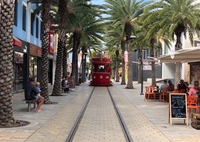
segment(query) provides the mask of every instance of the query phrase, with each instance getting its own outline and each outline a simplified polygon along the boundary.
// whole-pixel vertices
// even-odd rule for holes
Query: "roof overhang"
[[[172,52],[173,53],[163,55],[158,58],[159,61],[160,59],[160,62],[165,63],[171,63],[180,62],[184,63],[189,62],[195,62],[200,61],[200,47],[193,47],[189,48],[181,49],[180,50]]]
[[[13,37],[13,46],[17,46],[21,47],[22,46],[22,42],[14,36]]]

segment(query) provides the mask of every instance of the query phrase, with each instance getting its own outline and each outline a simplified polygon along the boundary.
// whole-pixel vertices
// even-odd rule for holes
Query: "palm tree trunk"
[[[152,66],[152,84],[151,82],[152,86],[156,86],[156,78],[155,73],[156,75],[155,66],[155,62],[151,62]]]
[[[63,75],[62,76],[63,78],[67,76],[67,52],[66,47],[64,47],[63,52]]]
[[[78,85],[79,85],[78,74],[78,49],[80,42],[81,34],[77,32],[74,32],[73,35],[74,42],[73,43],[73,59],[72,63],[73,61],[72,70],[73,75],[75,78],[75,84]]]
[[[152,70],[152,81],[151,85],[154,86],[156,86],[156,80],[155,73],[156,75],[155,68],[155,62],[151,62]],[[154,39],[153,37],[150,42],[151,42],[151,51],[150,56],[153,57],[154,57],[154,52],[155,48],[154,50],[154,45],[156,41],[155,37]]]
[[[126,85],[125,78],[125,63],[124,58],[125,46],[125,42],[123,41],[121,41],[121,47],[122,53],[121,51],[122,57],[122,78],[121,85]]]
[[[79,81],[78,78],[79,80],[78,75],[78,48],[80,44],[81,34],[78,32],[74,32],[73,35],[73,41],[74,39],[73,46],[73,54],[72,63],[73,63],[72,67],[72,71],[73,75],[75,78],[75,85],[79,85]]]
[[[133,76],[132,67],[132,57],[131,46],[130,48],[131,44],[131,40],[129,38],[128,43],[128,80],[126,88],[129,89],[133,89],[134,87],[133,88],[132,78],[133,80],[132,74]]]
[[[83,82],[84,84],[85,80],[85,70],[86,60],[85,51],[86,53],[86,49],[83,45],[82,50],[82,75],[81,82]]]
[[[116,58],[116,82],[119,82],[119,78],[118,65],[118,55]]]
[[[55,77],[53,90],[52,95],[57,96],[61,96],[61,83],[62,67],[63,55],[63,51],[66,46],[66,30],[68,14],[67,3],[68,0],[59,0],[59,11],[60,23],[58,33],[59,37],[58,38],[58,47],[57,51],[56,64]]]
[[[182,63],[180,62],[176,62],[175,69],[175,83],[174,86],[176,90],[177,88],[177,87],[181,79],[181,75]]]
[[[118,68],[118,62],[119,50],[116,50],[116,82],[119,82],[119,74],[118,70],[119,66]]]
[[[12,100],[12,89],[13,69],[13,62],[12,64],[13,58],[13,38],[14,12],[15,0],[1,0],[0,3],[0,28],[1,26],[0,39],[1,42],[0,47],[0,96],[0,126],[4,127],[11,126],[15,123],[15,121],[13,117]]]
[[[40,81],[41,87],[41,96],[43,96],[45,100],[44,103],[50,103],[49,95],[48,90],[48,69],[49,65],[48,54],[49,35],[50,21],[50,17],[49,13],[51,4],[51,0],[43,0],[42,3],[42,20],[43,18],[42,27],[42,50],[41,67],[41,83]]]
[[[181,79],[181,75],[182,63],[180,62],[176,62],[175,77],[175,82],[174,86],[175,84],[175,89],[177,89],[177,85],[178,85]],[[183,33],[179,31],[181,30],[176,30],[179,32],[175,32],[177,38],[175,46],[175,50],[178,50],[182,48],[181,37],[181,33]],[[184,26],[183,24],[182,26]]]

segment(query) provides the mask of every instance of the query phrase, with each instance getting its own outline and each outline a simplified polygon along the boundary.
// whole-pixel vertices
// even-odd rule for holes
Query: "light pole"
[[[141,70],[141,90],[140,95],[144,95],[143,90],[143,65],[142,54],[142,50],[140,49],[140,45],[138,40],[139,52],[138,50],[140,58]]]
[[[140,95],[144,95],[143,90],[143,65],[142,54],[142,50],[140,48],[140,44],[138,38],[134,36],[135,38],[133,39],[136,39],[138,44],[138,55],[140,60],[141,70],[141,90]]]
[[[86,72],[85,74],[86,70],[85,72],[86,68],[85,69],[86,65],[86,62],[87,50],[84,52],[83,58],[83,62],[82,73],[82,82],[85,82],[86,80]]]

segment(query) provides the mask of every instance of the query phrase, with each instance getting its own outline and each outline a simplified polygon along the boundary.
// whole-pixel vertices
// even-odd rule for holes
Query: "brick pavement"
[[[71,91],[70,93],[63,93],[63,96],[55,97],[57,96],[50,96],[50,100],[53,102],[58,102],[58,104],[44,105],[40,108],[44,111],[41,113],[35,113],[35,110],[31,110],[31,112],[27,112],[27,104],[25,104],[25,103],[21,101],[25,98],[23,93],[13,94],[13,108],[14,118],[18,120],[26,120],[32,123],[28,125],[23,127],[9,128],[0,128],[0,142],[23,142],[40,128],[42,127],[58,113],[62,110],[63,106],[64,107],[80,93],[88,84],[83,84],[75,88],[75,91]],[[49,87],[49,91],[51,94],[52,90],[52,86]]]
[[[139,110],[149,121],[150,122],[163,134],[171,141],[174,142],[200,142],[200,130],[196,130],[191,127],[191,125],[187,126],[183,124],[183,120],[173,121],[173,125],[171,126],[169,125],[168,120],[168,102],[164,102],[156,101],[157,102],[151,101],[144,101],[144,97],[143,95],[139,95],[140,93],[140,84],[134,82],[134,85],[135,89],[123,89],[126,87],[119,84],[120,83],[115,83],[115,85],[116,89],[123,93],[124,96]],[[144,86],[146,86],[150,85],[149,83],[145,82],[144,81]],[[190,118],[189,121],[190,123]]]
[[[80,124],[75,136],[73,140],[73,142],[124,142],[126,141],[119,122],[117,117],[109,95],[106,87],[96,87],[87,108],[83,118]]]
[[[25,141],[29,142],[49,142],[53,141],[58,142],[64,142],[67,137],[68,133],[72,126],[84,102],[88,96],[91,90],[87,83],[81,85],[76,87],[76,91],[70,93],[65,96],[59,97],[50,97],[51,101],[56,101],[60,103],[52,105],[43,105],[41,109],[45,110],[41,113],[35,113],[35,111],[27,112],[27,104],[23,104],[22,100],[23,98],[23,94],[15,94],[13,98],[14,117],[18,119],[31,121],[30,125],[24,127],[14,128],[0,128],[0,142],[21,142]],[[181,121],[174,122],[174,125],[170,126],[168,123],[168,103],[164,102],[156,102],[152,101],[146,102],[143,98],[144,96],[140,95],[140,85],[134,82],[135,89],[125,89],[125,86],[123,86],[118,83],[114,83],[111,93],[113,93],[116,101],[120,110],[122,110],[122,115],[123,115],[134,141],[143,142],[168,141],[177,142],[196,142],[200,141],[200,131],[194,129],[190,126],[183,125]],[[97,98],[93,100],[90,105],[95,106],[95,101],[97,100],[97,105],[101,105],[102,109],[98,114],[95,110],[95,107],[86,111],[85,115],[86,117],[84,118],[78,133],[82,133],[84,131],[84,127],[86,128],[89,127],[91,130],[99,130],[100,134],[103,129],[103,126],[94,123],[94,128],[91,124],[87,127],[88,123],[87,119],[95,119],[100,121],[103,123],[105,118],[102,116],[106,116],[108,112],[112,114],[110,108],[111,106],[107,100],[102,107],[103,101],[108,98],[105,96],[98,95],[99,92],[103,93],[104,91],[102,89],[97,92]],[[100,141],[104,142],[108,139],[103,139],[108,136],[112,137],[109,142],[115,142],[115,136],[110,133],[105,132],[105,136],[94,141]],[[98,119],[90,117],[95,112],[96,112],[95,116],[99,115]],[[117,124],[113,119],[110,126],[115,125],[117,126]],[[144,86],[149,84],[145,82]],[[106,114],[103,110],[107,110]],[[79,141],[78,138],[74,140]],[[88,139],[85,136],[84,139]],[[93,132],[97,135],[97,133]],[[107,108],[108,110],[104,109]]]

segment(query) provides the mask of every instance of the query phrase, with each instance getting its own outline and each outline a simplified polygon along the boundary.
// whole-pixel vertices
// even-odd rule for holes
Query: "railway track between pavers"
[[[120,141],[133,142],[133,140],[126,125],[122,116],[108,87],[94,87],[85,103],[72,128],[65,142],[70,142],[74,141],[75,136],[76,138],[75,142],[76,141],[82,141],[92,139],[98,139],[98,141],[107,141],[108,137],[110,137],[109,140],[110,141],[116,142],[118,140]],[[79,134],[77,134],[78,129],[82,129],[83,130],[79,130]],[[88,111],[86,115],[87,116],[84,115],[86,111]],[[85,116],[85,120],[83,120],[83,119]],[[89,130],[86,129],[91,129]]]

